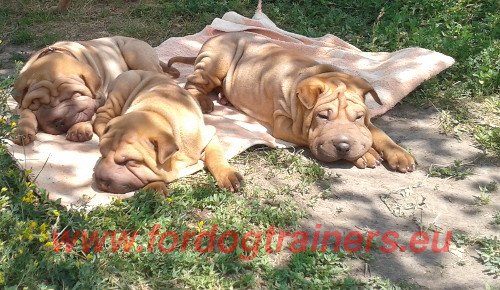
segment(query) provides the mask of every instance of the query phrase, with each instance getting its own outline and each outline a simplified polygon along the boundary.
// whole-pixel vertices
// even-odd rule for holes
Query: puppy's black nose
[[[335,144],[335,147],[338,152],[342,154],[346,154],[350,149],[350,145],[348,143],[342,142],[340,143]]]

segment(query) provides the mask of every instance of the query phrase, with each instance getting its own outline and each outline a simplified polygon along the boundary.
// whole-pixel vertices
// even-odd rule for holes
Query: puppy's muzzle
[[[342,136],[340,137],[332,140],[328,140],[319,144],[321,150],[333,153],[336,153],[337,156],[340,157],[347,155],[351,150],[351,144],[346,136]]]
[[[350,144],[349,144],[345,142],[342,142],[334,145],[336,149],[339,154],[344,155],[348,153],[346,152],[349,152],[351,147]]]
[[[144,183],[138,178],[129,170],[125,164],[116,164],[111,161],[112,158],[106,158],[100,160],[97,164],[94,171],[94,177],[95,183],[98,189],[103,191],[117,194],[121,194],[137,190],[143,187]]]

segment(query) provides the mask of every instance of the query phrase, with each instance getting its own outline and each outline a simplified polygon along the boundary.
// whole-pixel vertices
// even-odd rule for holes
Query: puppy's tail
[[[168,62],[168,66],[171,67],[173,63],[182,63],[187,64],[194,65],[195,62],[197,57],[191,57],[175,56],[177,57],[172,57]]]
[[[167,64],[162,61],[160,61],[160,65],[164,73],[167,73],[173,77],[171,78],[175,78],[174,79],[179,77],[180,76],[180,72],[176,69],[172,67],[171,67]]]
[[[197,57],[189,57],[178,56],[170,58],[167,64],[160,62],[160,64],[164,72],[166,72],[173,76],[174,78],[178,78],[180,76],[180,72],[175,68],[171,66],[175,63],[182,63],[187,64],[194,65],[196,58]]]

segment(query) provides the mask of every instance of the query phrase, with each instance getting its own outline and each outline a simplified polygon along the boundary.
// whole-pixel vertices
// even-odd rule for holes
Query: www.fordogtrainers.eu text
[[[422,232],[414,232],[406,243],[401,241],[398,231],[370,231],[363,233],[359,231],[350,231],[346,232],[322,230],[322,226],[318,223],[314,232],[300,231],[290,232],[271,226],[265,231],[251,231],[240,233],[231,230],[218,233],[218,225],[212,225],[211,231],[187,231],[180,233],[173,231],[161,231],[161,224],[156,224],[149,232],[147,238],[147,245],[141,245],[137,243],[139,235],[139,231],[104,231],[100,232],[87,230],[75,231],[52,232],[52,241],[55,252],[70,252],[75,250],[75,246],[81,244],[82,252],[100,252],[105,250],[129,252],[134,251],[152,253],[157,249],[160,253],[170,253],[174,251],[186,251],[190,248],[201,253],[212,252],[216,251],[229,254],[238,251],[240,259],[249,260],[255,258],[262,246],[266,253],[276,253],[285,249],[295,253],[310,251],[315,252],[339,251],[343,250],[350,253],[361,252],[368,252],[374,249],[386,254],[408,251],[418,254],[429,250],[435,253],[448,252],[452,235],[451,231],[441,233],[436,231],[432,233]]]

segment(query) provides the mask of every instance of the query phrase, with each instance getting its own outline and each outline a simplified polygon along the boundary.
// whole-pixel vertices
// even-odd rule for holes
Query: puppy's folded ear
[[[361,90],[361,93],[365,99],[366,101],[366,94],[370,93],[372,97],[379,105],[383,105],[377,93],[373,87],[369,82],[362,78],[357,77],[353,77],[354,79],[353,83]]]
[[[336,77],[341,80],[345,83],[348,89],[354,89],[364,97],[366,97],[365,95],[369,93],[370,93],[372,97],[379,105],[383,105],[378,95],[372,85],[366,80],[360,77],[358,77],[351,75],[339,72],[335,72]]]
[[[84,64],[86,65],[82,65],[80,77],[83,79],[86,85],[90,90],[93,96],[97,98],[98,96],[99,90],[101,89],[102,85],[102,80],[95,70],[90,67],[91,66]]]
[[[157,159],[158,163],[163,164],[175,153],[179,150],[174,138],[170,133],[165,133],[160,136],[152,141],[153,144],[155,148],[155,150],[157,154]]]
[[[12,96],[16,101],[20,106],[22,103],[22,101],[28,89],[29,85],[26,79],[22,74],[16,81],[14,84],[12,94]]]
[[[317,78],[311,77],[313,78],[308,78],[299,82],[296,93],[298,98],[304,106],[308,110],[313,108],[317,101],[319,97],[327,88],[323,80]]]
[[[18,78],[14,84],[14,89],[12,93],[13,98],[21,105],[22,101],[28,90],[31,84],[32,80],[30,79],[33,74],[31,70],[33,63],[39,58],[40,54],[47,50],[47,47],[45,47],[32,54],[21,70]]]
[[[372,88],[371,90],[365,92],[364,94],[370,93],[372,97],[379,105],[383,105],[383,104],[380,99],[376,91]]]

